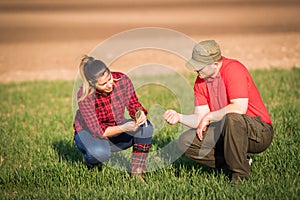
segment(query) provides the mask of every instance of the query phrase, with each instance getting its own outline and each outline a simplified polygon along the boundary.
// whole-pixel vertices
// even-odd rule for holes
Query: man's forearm
[[[179,123],[180,121],[180,123],[192,128],[197,128],[198,125],[200,121],[200,116],[196,114],[187,115],[179,114],[180,118]]]

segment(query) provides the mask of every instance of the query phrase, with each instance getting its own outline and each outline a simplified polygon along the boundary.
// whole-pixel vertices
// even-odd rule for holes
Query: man
[[[187,64],[188,67],[192,67],[198,75],[194,85],[194,113],[189,115],[180,114],[173,110],[167,110],[164,115],[165,120],[170,124],[181,123],[192,128],[184,133],[179,138],[179,148],[189,157],[205,165],[215,168],[229,169],[232,173],[231,177],[233,181],[240,181],[250,176],[251,159],[247,158],[247,153],[259,153],[268,148],[271,143],[274,134],[271,121],[270,116],[254,83],[246,67],[237,60],[225,58],[221,53],[219,45],[213,40],[207,40],[196,44],[193,50],[192,57]]]

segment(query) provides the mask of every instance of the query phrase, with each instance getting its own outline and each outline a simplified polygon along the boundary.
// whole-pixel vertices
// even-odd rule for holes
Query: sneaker
[[[86,161],[83,155],[83,163],[87,166],[88,170],[91,170],[98,166],[97,164],[95,165],[96,164],[91,164],[87,162]]]
[[[253,161],[253,159],[249,156],[247,154],[247,159],[249,163],[250,167],[252,165]]]
[[[96,165],[95,165],[88,163],[85,161],[84,160],[84,164],[87,166],[88,170],[91,170],[95,168],[96,167],[98,166]]]

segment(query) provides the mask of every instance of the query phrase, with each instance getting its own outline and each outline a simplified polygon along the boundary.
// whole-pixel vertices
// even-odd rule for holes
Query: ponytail
[[[105,64],[101,61],[100,60],[96,60],[92,57],[85,55],[81,60],[81,62],[79,66],[79,70],[83,83],[82,87],[83,89],[82,94],[78,101],[82,101],[89,95],[95,92],[95,85],[97,82],[98,78],[102,77],[103,76],[105,72],[110,72],[110,71]]]

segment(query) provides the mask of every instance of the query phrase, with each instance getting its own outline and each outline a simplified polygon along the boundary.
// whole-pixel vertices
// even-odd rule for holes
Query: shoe
[[[251,166],[253,162],[253,159],[249,156],[247,154],[247,159],[249,163],[249,166]]]
[[[96,167],[98,166],[96,165],[95,165],[88,163],[85,161],[84,160],[84,164],[87,166],[88,170],[91,170],[95,168]]]
[[[234,187],[241,184],[243,181],[248,179],[248,177],[242,177],[232,176],[231,186]],[[250,169],[253,162],[253,159],[249,156],[247,154],[247,160],[249,164],[250,167]]]

